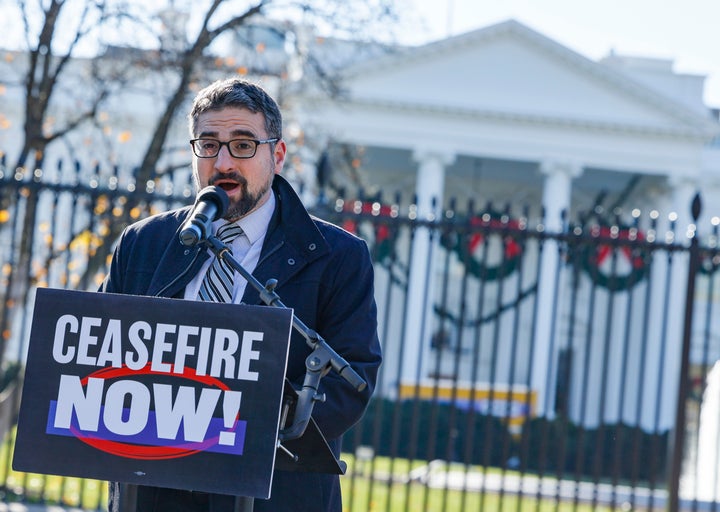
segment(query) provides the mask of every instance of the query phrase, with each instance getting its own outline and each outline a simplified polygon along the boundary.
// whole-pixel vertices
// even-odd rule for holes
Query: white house
[[[597,63],[516,21],[508,21],[418,47],[396,49],[341,69],[340,96],[331,99],[307,86],[296,103],[307,138],[326,138],[330,144],[360,145],[363,149],[362,177],[370,187],[384,192],[400,189],[416,196],[420,218],[441,213],[432,206],[453,198],[529,205],[537,211],[545,210],[545,230],[558,233],[563,227],[563,214],[591,210],[601,198],[628,207],[659,211],[659,237],[672,218],[682,227],[690,222],[690,200],[701,190],[704,202],[702,221],[720,215],[720,150],[714,143],[720,124],[702,99],[704,77],[674,73],[671,61],[611,55]],[[431,253],[428,233],[419,233],[414,241],[405,332],[405,357],[389,349],[387,355],[390,366],[400,368],[399,383],[430,375],[430,340],[438,322],[432,313],[432,298],[440,292],[424,277]],[[542,277],[538,285],[539,321],[532,327],[535,344],[531,390],[537,394],[537,413],[553,414],[553,379],[545,381],[547,373],[555,374],[552,339],[559,327],[552,324],[554,305],[569,299],[552,285],[558,264],[558,252],[548,249],[543,252]],[[671,352],[661,361],[659,322],[646,334],[651,342],[647,357],[665,370],[645,378],[644,392],[676,396],[680,343],[671,343]],[[677,270],[650,307],[657,319],[663,312],[660,297],[669,297],[671,310],[679,313],[666,319],[667,336],[676,341],[680,339],[686,277]],[[659,427],[668,429],[674,422],[675,398],[661,404]],[[582,421],[619,420],[627,413],[599,411]],[[646,408],[641,423],[655,429],[656,412]],[[620,397],[624,390],[611,387],[610,396]],[[472,373],[460,363],[462,380]],[[628,399],[627,415],[639,405]],[[608,380],[617,381],[617,363]],[[580,403],[575,401],[573,417],[579,416]],[[582,355],[597,361],[600,353]],[[509,358],[501,351],[498,362]],[[574,378],[582,380],[579,367]]]

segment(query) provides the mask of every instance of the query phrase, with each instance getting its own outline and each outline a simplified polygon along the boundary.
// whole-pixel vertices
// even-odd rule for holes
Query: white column
[[[652,323],[663,326],[663,314],[668,313],[665,323],[666,333],[659,332],[657,336],[648,336],[649,344],[645,387],[647,395],[643,399],[643,405],[651,401],[648,396],[655,396],[659,389],[661,395],[659,417],[659,429],[674,427],[681,362],[685,304],[688,282],[688,271],[689,259],[687,253],[677,252],[673,255],[669,286],[671,288],[663,292],[658,286],[662,287],[667,270],[667,257],[654,259],[654,289],[659,291],[652,305]],[[691,214],[691,205],[698,186],[696,179],[692,176],[672,177],[668,181],[672,191],[671,203],[673,208],[669,215],[667,229],[670,229],[670,220],[675,219],[674,242],[684,245],[689,245],[688,227],[693,221]],[[643,424],[648,425],[655,420],[655,406],[647,404],[643,412]],[[660,362],[661,344],[665,342],[664,360]],[[669,232],[659,231],[658,235],[668,240]],[[664,309],[667,295],[667,311]]]
[[[434,279],[435,273],[434,256],[436,252],[437,238],[431,243],[431,229],[418,227],[415,234],[411,251],[412,260],[410,265],[407,302],[408,306],[405,322],[406,328],[403,347],[404,352],[400,377],[401,383],[412,384],[425,378],[426,374],[424,368],[429,350],[432,325],[432,308],[434,300]],[[418,220],[432,220],[437,218],[442,205],[445,177],[445,167],[453,163],[456,155],[451,154],[420,150],[416,150],[412,157],[419,163],[416,186]]]
[[[536,393],[536,414],[540,416],[548,415],[552,417],[555,409],[555,395],[557,375],[557,358],[558,354],[557,337],[553,340],[555,323],[553,319],[556,312],[556,305],[560,303],[558,274],[560,261],[557,241],[547,240],[544,244],[541,258],[537,298],[537,321],[534,336],[534,358],[531,369],[531,387]],[[572,180],[582,174],[582,166],[574,161],[552,159],[544,161],[540,164],[540,171],[545,177],[543,192],[543,205],[545,213],[544,223],[546,233],[562,233],[565,229],[563,214],[570,209]]]

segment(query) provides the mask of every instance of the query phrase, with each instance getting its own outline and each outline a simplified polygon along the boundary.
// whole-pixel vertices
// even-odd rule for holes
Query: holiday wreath
[[[397,236],[397,229],[387,221],[397,217],[397,208],[375,202],[350,201],[344,204],[343,212],[351,212],[357,215],[363,215],[363,217],[346,218],[341,225],[344,229],[365,239],[371,246],[371,253],[374,261],[381,263],[394,256]],[[367,225],[362,221],[367,219]],[[366,229],[369,225],[370,230]]]
[[[469,273],[481,280],[494,280],[503,279],[513,273],[518,267],[523,254],[523,243],[510,233],[521,228],[520,222],[496,211],[488,211],[478,215],[470,217],[467,221],[467,233],[463,234],[457,231],[447,233],[441,237],[441,243],[448,250],[454,251],[460,260],[466,267]],[[502,251],[498,258],[493,258],[495,262],[490,262],[489,248],[485,245],[492,236],[500,237]]]
[[[581,267],[597,285],[604,287],[611,291],[619,291],[628,290],[647,277],[650,269],[651,253],[641,247],[645,237],[642,232],[636,228],[625,226],[610,226],[604,224],[595,226],[590,229],[592,240],[582,242],[579,257]],[[627,272],[619,272],[627,268]]]

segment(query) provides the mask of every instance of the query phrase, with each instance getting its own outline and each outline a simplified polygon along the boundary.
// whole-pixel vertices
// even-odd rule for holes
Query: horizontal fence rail
[[[311,206],[312,213],[335,223],[367,240],[375,263],[380,335],[385,355],[376,392],[364,417],[343,439],[348,472],[342,477],[345,509],[350,511],[499,510],[505,507],[622,509],[714,509],[720,501],[719,459],[720,343],[717,336],[720,253],[717,222],[696,233],[654,214],[593,211],[564,219],[561,232],[548,232],[541,214],[490,204],[440,205],[431,217],[419,217],[413,202],[339,198]],[[114,241],[124,226],[150,214],[192,202],[191,184],[162,179],[140,186],[116,169],[106,171],[59,163],[52,171],[0,169],[0,266],[2,273],[0,434],[6,439],[0,457],[1,488],[7,500],[36,501],[105,510],[104,484],[96,481],[16,473],[11,470],[12,446],[34,290],[41,287],[95,290],[104,274]],[[697,198],[693,210],[695,225],[701,209]]]

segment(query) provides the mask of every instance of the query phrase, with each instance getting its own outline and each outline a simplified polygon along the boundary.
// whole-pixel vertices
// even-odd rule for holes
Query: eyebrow
[[[243,136],[251,138],[257,138],[256,134],[248,130],[234,130],[230,132],[232,138],[236,137]],[[213,137],[218,138],[218,131],[202,131],[198,136],[199,138],[208,137]]]

